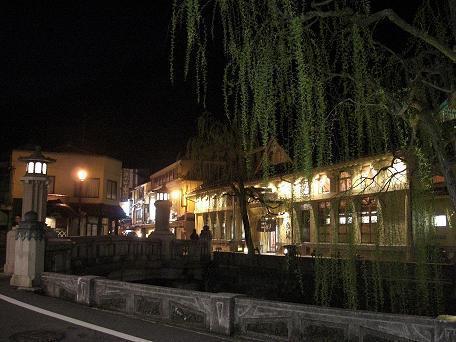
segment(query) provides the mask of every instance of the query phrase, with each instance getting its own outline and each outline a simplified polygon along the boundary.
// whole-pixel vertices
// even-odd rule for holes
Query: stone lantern
[[[22,177],[23,187],[22,216],[23,219],[25,213],[32,211],[37,213],[39,222],[45,222],[46,216],[47,194],[47,188],[48,180],[47,173],[49,164],[55,162],[55,160],[44,156],[41,152],[41,150],[38,146],[30,156],[17,158],[26,164],[26,174]]]
[[[48,180],[47,173],[49,164],[55,162],[55,160],[44,156],[41,152],[41,148],[37,147],[29,156],[17,158],[19,161],[25,162],[25,174],[21,179],[23,186],[22,213],[21,217],[24,221],[25,213],[30,212],[37,213],[36,221],[44,224],[46,216],[47,194],[47,188]],[[13,227],[13,229],[7,233],[7,241],[6,262],[4,266],[4,273],[9,275],[14,273],[16,240],[16,227]]]
[[[31,288],[40,284],[40,276],[44,269],[45,239],[45,226],[44,222],[46,217],[47,193],[48,178],[47,176],[48,164],[55,162],[55,160],[44,156],[38,146],[30,156],[17,158],[26,164],[26,172],[21,180],[23,184],[22,219],[18,227],[10,232],[8,237],[7,256],[7,263],[13,264],[13,274],[9,284],[22,288]]]
[[[169,194],[168,190],[165,185],[156,191],[156,200],[154,204],[156,208],[155,215],[155,228],[149,237],[152,239],[157,239],[161,241],[162,245],[162,254],[165,258],[169,258],[171,255],[171,243],[175,238],[174,234],[169,230],[169,222],[171,203],[169,200]]]

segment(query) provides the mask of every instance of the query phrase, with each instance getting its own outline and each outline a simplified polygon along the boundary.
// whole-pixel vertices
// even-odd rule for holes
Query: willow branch
[[[352,10],[348,8],[345,8],[341,10],[331,11],[319,11],[321,10],[307,12],[303,15],[302,15],[300,19],[304,22],[308,21],[315,18],[319,18],[340,17],[346,17],[351,16],[354,14],[353,10]]]
[[[421,80],[422,83],[435,89],[445,93],[451,94],[452,92],[452,90],[443,88],[436,85],[432,83],[425,80]]]
[[[426,43],[432,46],[450,59],[454,63],[456,63],[456,54],[453,50],[446,46],[442,44],[435,38],[422,31],[411,25],[404,20],[400,17],[391,9],[385,9],[371,15],[364,19],[359,20],[359,23],[366,25],[369,25],[378,21],[384,18],[388,19],[394,24],[406,32],[420,39]]]

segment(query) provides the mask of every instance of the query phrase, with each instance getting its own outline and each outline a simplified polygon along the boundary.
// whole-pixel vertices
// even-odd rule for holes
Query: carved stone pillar
[[[45,234],[44,223],[38,221],[38,213],[30,211],[24,215],[24,219],[16,230],[15,249],[15,260],[14,273],[10,281],[10,285],[25,288],[30,288],[38,286],[40,283],[40,278],[41,274],[44,270],[45,240]]]
[[[156,239],[161,241],[161,255],[166,259],[170,258],[172,253],[171,246],[171,242],[176,239],[169,229],[169,219],[171,204],[171,202],[167,200],[157,200],[154,204],[156,208],[155,229],[150,235],[150,239]]]

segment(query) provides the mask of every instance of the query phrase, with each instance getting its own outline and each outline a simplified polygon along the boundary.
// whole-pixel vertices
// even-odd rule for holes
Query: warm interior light
[[[435,227],[446,227],[447,225],[447,219],[446,215],[435,215],[433,218],[433,222]]]
[[[177,200],[180,198],[180,190],[173,190],[171,194],[172,199]]]
[[[80,169],[77,174],[80,181],[84,181],[86,179],[87,175],[87,171],[86,171],[82,169]]]
[[[246,247],[245,246],[243,250],[244,254],[248,254],[248,250],[247,246]]]

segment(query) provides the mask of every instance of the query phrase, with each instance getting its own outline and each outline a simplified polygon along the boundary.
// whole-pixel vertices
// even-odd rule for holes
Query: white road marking
[[[93,330],[101,332],[107,334],[130,341],[139,342],[152,342],[154,341],[144,339],[130,335],[89,323],[46,310],[14,299],[0,294],[0,299],[10,303],[36,312],[45,315],[55,318],[77,325]]]

